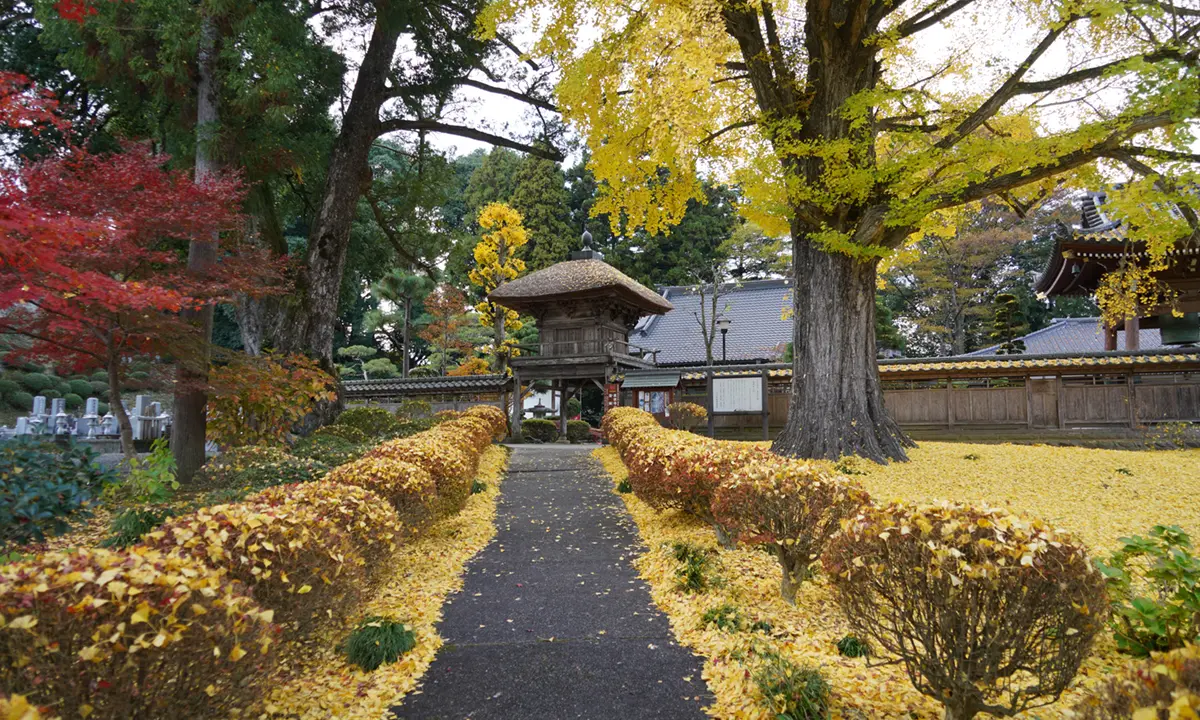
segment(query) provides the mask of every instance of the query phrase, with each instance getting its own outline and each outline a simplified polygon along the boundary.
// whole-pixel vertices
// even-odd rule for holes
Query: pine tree
[[[528,233],[529,242],[522,254],[530,271],[535,271],[568,259],[570,251],[575,248],[583,229],[575,230],[567,223],[570,217],[570,196],[567,190],[565,176],[557,163],[533,156],[526,156],[518,167],[515,178],[516,184],[509,204],[523,216],[523,224]]]
[[[993,323],[993,329],[990,335],[991,339],[999,344],[996,354],[1020,354],[1025,352],[1026,348],[1024,342],[1019,338],[1028,330],[1022,315],[1018,298],[1012,293],[1001,293],[995,297],[995,311]]]
[[[491,203],[509,203],[517,187],[517,173],[523,162],[522,157],[514,151],[502,148],[494,148],[471,175],[465,191],[466,219],[470,225],[474,223],[480,210]]]

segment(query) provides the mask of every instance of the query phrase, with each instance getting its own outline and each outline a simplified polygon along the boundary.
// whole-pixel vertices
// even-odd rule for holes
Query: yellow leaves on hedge
[[[471,496],[462,512],[436,523],[399,549],[377,594],[354,616],[327,630],[316,643],[286,645],[280,669],[270,684],[272,689],[259,710],[269,716],[319,720],[334,717],[348,720],[384,717],[391,706],[413,691],[444,641],[436,632],[446,597],[462,588],[462,575],[467,561],[487,544],[495,534],[494,520],[500,482],[508,460],[505,449],[493,446],[484,451],[477,476],[488,488]],[[374,615],[402,618],[416,634],[416,646],[397,661],[368,673],[349,663],[336,647],[360,616]]]
[[[10,697],[0,694],[0,720],[42,720],[43,716],[37,707],[31,706],[23,695],[14,695]]]
[[[717,547],[711,528],[681,512],[658,512],[631,494],[620,494],[649,550],[634,561],[640,575],[650,584],[653,600],[668,615],[677,640],[705,657],[703,676],[715,698],[708,715],[729,720],[775,720],[751,678],[761,653],[770,649],[799,664],[822,667],[832,686],[830,719],[939,720],[943,712],[937,703],[916,691],[900,666],[891,665],[868,667],[864,660],[841,657],[835,644],[851,630],[836,606],[832,589],[821,575],[803,585],[793,607],[780,599],[778,562],[771,556],[745,544],[730,550]],[[855,463],[858,478],[877,499],[935,504],[944,499],[997,506],[1044,518],[1045,533],[1055,526],[1077,534],[1096,551],[1114,549],[1117,537],[1139,533],[1157,523],[1175,523],[1192,532],[1200,531],[1200,471],[1200,451],[1141,452],[1000,445],[978,445],[926,442],[910,452],[911,462],[879,466]],[[1017,716],[1026,720],[1068,720],[1077,701],[1127,662],[1104,632],[1073,685],[1056,704]],[[724,583],[702,594],[679,593],[671,544],[681,541],[711,550]],[[770,621],[771,633],[727,633],[701,621],[704,611],[726,604],[738,606],[751,621]],[[617,485],[629,475],[615,446],[594,451]],[[639,423],[633,413],[617,413],[615,424],[606,414],[606,431],[622,440],[620,426]]]

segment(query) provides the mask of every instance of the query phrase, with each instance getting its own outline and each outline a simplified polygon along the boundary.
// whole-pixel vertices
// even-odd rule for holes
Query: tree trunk
[[[238,324],[244,352],[248,355],[258,356],[262,353],[263,330],[263,301],[244,294],[239,294],[235,307],[235,316]]]
[[[337,376],[333,358],[333,342],[341,283],[351,227],[364,186],[370,181],[368,158],[370,147],[381,132],[379,110],[387,95],[387,77],[397,45],[398,29],[381,11],[376,19],[369,44],[358,72],[353,91],[331,154],[321,201],[309,235],[305,269],[296,283],[301,301],[292,307],[278,327],[280,348],[287,351],[307,353],[332,375]]]
[[[188,483],[205,460],[207,387],[210,342],[213,322],[213,305],[206,305],[202,309],[185,311],[182,315],[196,327],[196,347],[188,349],[179,364],[174,395],[171,443],[177,466],[177,480],[182,483]],[[199,184],[217,172],[214,144],[218,119],[215,68],[219,31],[213,17],[205,15],[201,23],[198,60],[195,178]],[[188,271],[200,274],[205,273],[217,260],[217,237],[205,241],[194,240],[189,244]]]
[[[121,380],[119,370],[119,359],[114,351],[110,350],[106,365],[109,388],[110,406],[117,419],[122,452],[127,460],[132,460],[136,458],[136,451],[134,447],[131,420],[121,401]]]
[[[944,705],[944,720],[971,720],[978,714],[967,706],[963,702],[961,707],[954,703],[949,703]]]
[[[403,322],[403,344],[402,367],[402,378],[408,378],[410,369],[410,357],[409,353],[410,343],[410,329],[411,299],[407,297],[404,299]]]
[[[781,455],[835,460],[845,455],[859,455],[878,462],[907,459],[905,449],[914,445],[884,410],[876,360],[875,313],[876,265],[836,253],[827,253],[805,239],[802,228],[793,222],[795,283],[794,294],[794,347],[792,396],[786,426],[771,448]]]

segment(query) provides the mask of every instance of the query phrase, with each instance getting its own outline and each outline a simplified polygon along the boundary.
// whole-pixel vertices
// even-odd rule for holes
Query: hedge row
[[[632,492],[652,507],[680,509],[713,525],[720,539],[767,545],[782,565],[781,593],[792,602],[798,587],[821,566],[854,633],[897,657],[920,690],[945,704],[948,718],[970,718],[982,711],[1014,713],[1056,700],[1070,683],[1104,623],[1108,607],[1104,580],[1079,542],[1039,521],[1000,510],[951,503],[922,505],[876,503],[859,483],[836,472],[832,464],[783,458],[748,443],[723,442],[660,427],[652,415],[633,408],[614,408],[603,418],[603,430],[628,467]]]
[[[110,718],[226,715],[261,695],[274,660],[273,647],[278,634],[306,631],[327,618],[346,616],[390,565],[390,556],[411,528],[427,521],[430,508],[462,507],[460,485],[469,487],[482,451],[506,429],[503,413],[496,408],[476,408],[432,431],[378,448],[369,459],[334,468],[321,480],[272,486],[240,502],[207,507],[167,521],[127,551],[81,550],[45,553],[0,567],[0,687],[66,717]],[[230,469],[276,458],[277,451],[247,449],[226,461]]]

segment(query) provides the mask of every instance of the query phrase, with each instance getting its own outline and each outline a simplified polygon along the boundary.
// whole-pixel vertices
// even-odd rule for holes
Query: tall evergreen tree
[[[510,202],[511,206],[521,213],[529,241],[522,254],[530,273],[567,259],[570,251],[578,247],[581,230],[575,232],[570,225],[570,199],[564,174],[556,162],[533,156],[525,156],[517,168],[514,188]]]
[[[511,150],[497,146],[484,157],[482,161],[471,175],[465,190],[464,201],[467,222],[473,226],[480,210],[487,205],[493,203],[509,204],[517,186],[516,176],[522,164],[522,156]]]

